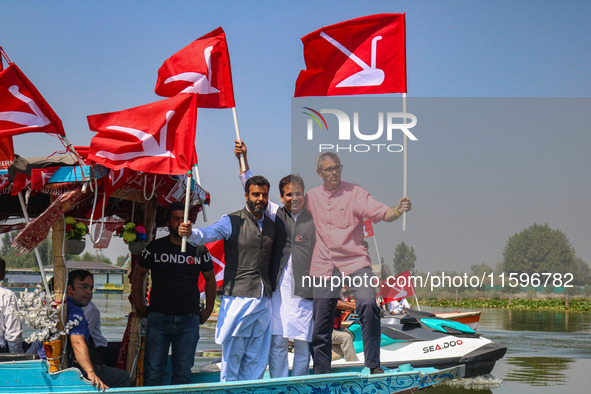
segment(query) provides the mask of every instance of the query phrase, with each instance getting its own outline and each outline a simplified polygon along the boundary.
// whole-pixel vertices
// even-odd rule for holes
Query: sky
[[[291,171],[291,108],[295,81],[304,64],[301,37],[321,27],[374,13],[406,13],[407,60],[409,111],[417,115],[418,123],[415,129],[418,140],[409,145],[409,196],[414,203],[404,233],[399,223],[375,225],[380,255],[391,262],[396,245],[403,241],[415,248],[418,271],[469,270],[472,264],[497,264],[508,238],[535,223],[546,223],[565,232],[579,256],[591,264],[591,211],[586,204],[591,200],[589,110],[591,87],[591,46],[591,3],[579,1],[375,1],[249,1],[185,1],[21,2],[0,0],[0,46],[31,80],[60,117],[73,145],[88,145],[92,136],[85,118],[89,115],[117,111],[161,100],[153,91],[158,70],[164,60],[197,38],[222,25],[229,47],[240,132],[248,147],[250,164],[254,172],[266,176],[273,184],[271,198],[278,202],[277,182]],[[237,175],[239,166],[233,155],[234,127],[231,109],[199,109],[196,143],[202,185],[211,193],[212,204],[206,208],[208,223],[243,206],[244,198]],[[345,157],[343,179],[359,183],[383,202],[394,205],[402,195],[401,155],[367,160],[386,172],[367,169],[358,175]],[[61,148],[57,140],[43,134],[15,137],[15,152],[23,157],[46,156]],[[112,259],[126,251],[118,238],[105,253]],[[313,174],[306,183],[308,189],[321,183]],[[375,261],[373,241],[369,249]],[[401,95],[391,95],[393,102]]]

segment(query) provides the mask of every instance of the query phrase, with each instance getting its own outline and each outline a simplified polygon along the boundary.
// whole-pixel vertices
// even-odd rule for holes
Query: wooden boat
[[[415,368],[405,365],[395,369],[386,370],[384,374],[370,375],[368,369],[358,372],[346,372],[294,377],[219,383],[219,373],[194,373],[192,377],[195,383],[185,385],[150,387],[116,388],[107,392],[148,393],[282,393],[289,392],[306,393],[377,392],[382,393],[407,392],[415,388],[420,389],[452,379],[464,377],[465,369],[463,365],[441,370],[430,368]],[[35,360],[0,363],[0,381],[2,382],[1,393],[69,393],[96,392],[89,381],[83,378],[78,369],[70,368],[54,373],[48,373],[48,364],[44,361]]]
[[[476,331],[481,315],[481,311],[473,311],[465,312],[457,311],[455,312],[448,312],[434,313],[437,317],[450,320],[456,321],[464,324],[470,327]]]

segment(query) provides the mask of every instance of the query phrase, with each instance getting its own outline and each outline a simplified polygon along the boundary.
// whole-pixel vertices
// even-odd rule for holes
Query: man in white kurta
[[[223,291],[216,331],[215,342],[222,345],[222,360],[220,376],[221,381],[249,380],[262,378],[267,365],[271,337],[270,324],[272,312],[271,307],[270,259],[275,230],[273,221],[263,214],[267,206],[269,185],[265,178],[259,176],[251,178],[245,188],[246,208],[224,216],[217,222],[205,228],[191,229],[190,222],[179,225],[179,235],[188,237],[188,242],[197,245],[224,239],[226,260]]]
[[[276,203],[269,202],[265,213],[275,221],[277,230],[273,252],[273,266],[279,270],[272,272],[275,286],[271,300],[273,313],[271,324],[271,347],[269,357],[269,371],[271,378],[289,376],[288,349],[288,339],[294,339],[294,356],[291,376],[307,375],[309,371],[309,344],[311,340],[313,321],[313,304],[310,288],[306,299],[306,292],[301,285],[301,277],[308,274],[311,255],[315,240],[315,229],[310,214],[304,208],[304,181],[298,176],[288,175],[279,182],[280,195],[284,206],[280,208]],[[241,172],[240,176],[243,186],[252,175],[246,155],[246,147],[243,141],[235,141],[235,153],[238,158],[242,154],[245,164],[245,172]],[[292,247],[297,255],[295,271]]]

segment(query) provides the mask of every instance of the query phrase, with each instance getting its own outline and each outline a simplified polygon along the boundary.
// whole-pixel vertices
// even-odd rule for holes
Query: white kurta
[[[221,344],[230,337],[257,337],[263,335],[268,328],[271,318],[272,313],[271,308],[271,301],[266,295],[262,294],[261,298],[222,296],[217,324],[215,338],[216,343]]]
[[[279,287],[274,293],[272,298],[273,310],[273,318],[271,323],[272,331],[272,335],[281,335],[286,338],[301,340],[311,342],[313,322],[313,301],[294,295],[294,283],[292,267],[292,261],[291,254],[281,274]]]

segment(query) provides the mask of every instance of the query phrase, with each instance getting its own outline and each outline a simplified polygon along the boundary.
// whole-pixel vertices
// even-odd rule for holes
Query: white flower
[[[75,320],[66,322],[62,331],[58,331],[58,325],[61,321],[59,312],[56,308],[59,304],[55,302],[51,296],[47,294],[42,290],[40,285],[32,292],[26,290],[20,294],[17,304],[18,308],[17,312],[21,320],[30,326],[37,330],[24,341],[31,343],[37,340],[44,342],[57,340],[60,336],[68,334],[71,328],[79,324],[82,319],[82,316],[75,316]]]

